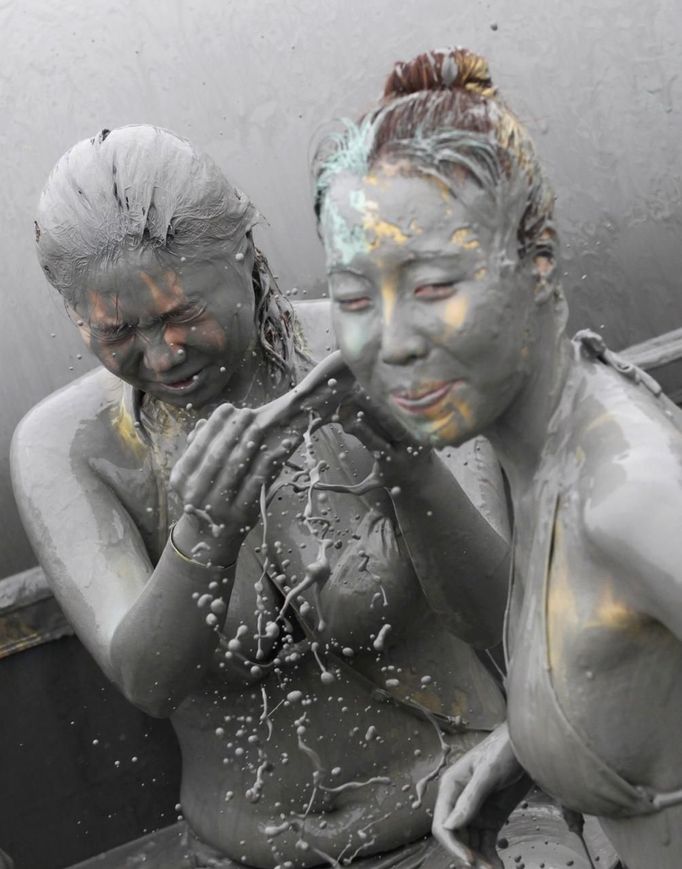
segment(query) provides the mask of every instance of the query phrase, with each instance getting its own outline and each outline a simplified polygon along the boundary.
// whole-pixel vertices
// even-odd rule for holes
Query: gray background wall
[[[53,163],[70,144],[103,128],[134,122],[151,122],[171,128],[210,152],[267,215],[271,226],[259,235],[285,288],[298,287],[313,295],[323,292],[322,259],[311,216],[308,164],[311,139],[322,121],[359,112],[378,93],[392,62],[430,47],[461,43],[488,55],[495,80],[532,129],[557,190],[565,256],[565,282],[573,312],[573,325],[598,327],[615,348],[682,326],[682,112],[682,8],[677,0],[381,0],[65,0],[0,0],[0,188],[1,192],[0,279],[4,315],[0,343],[0,553],[0,577],[31,566],[33,558],[19,525],[9,486],[7,452],[14,425],[35,402],[93,365],[89,358],[77,359],[79,340],[36,265],[32,247],[32,212],[40,189]]]

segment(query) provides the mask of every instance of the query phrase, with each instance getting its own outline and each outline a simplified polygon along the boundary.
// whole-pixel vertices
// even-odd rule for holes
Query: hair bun
[[[494,96],[496,92],[491,79],[487,61],[483,57],[463,48],[428,51],[409,61],[396,63],[385,84],[384,95],[385,100],[423,91],[453,90],[459,88],[487,97]]]

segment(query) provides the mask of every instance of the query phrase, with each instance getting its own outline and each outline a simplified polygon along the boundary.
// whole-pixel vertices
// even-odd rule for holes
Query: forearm
[[[162,717],[171,713],[200,682],[214,652],[225,617],[233,586],[238,549],[231,543],[216,547],[212,554],[225,557],[225,566],[218,566],[214,561],[209,565],[188,557],[188,552],[179,550],[177,539],[169,539],[156,568],[140,595],[118,625],[111,642],[111,660],[118,685],[131,702],[153,715]],[[186,543],[192,534],[178,534]],[[182,521],[175,527],[187,532]]]
[[[508,578],[509,545],[495,531],[467,496],[448,468],[434,452],[415,461],[409,477],[404,474],[387,477],[398,523],[424,593],[433,609],[447,622],[451,630],[466,641],[481,647],[495,646],[501,639]]]

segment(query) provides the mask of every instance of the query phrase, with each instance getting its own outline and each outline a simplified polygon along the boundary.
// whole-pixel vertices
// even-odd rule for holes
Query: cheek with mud
[[[93,335],[83,328],[78,328],[84,343],[106,369],[115,374],[120,376],[124,367],[125,353],[122,353],[120,348],[110,346],[101,342]]]
[[[233,334],[231,330],[227,330],[220,325],[217,320],[211,317],[204,320],[192,326],[174,327],[166,330],[166,340],[181,345],[193,346],[210,353],[221,353],[228,345],[228,333]]]

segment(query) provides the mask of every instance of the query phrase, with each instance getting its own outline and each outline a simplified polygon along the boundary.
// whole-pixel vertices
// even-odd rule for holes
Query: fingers
[[[211,490],[210,496],[214,514],[226,512],[223,508],[227,501],[231,511],[239,515],[241,523],[250,521],[257,506],[261,488],[263,483],[269,484],[280,471],[283,464],[299,443],[301,438],[293,434],[270,446],[248,438],[252,428],[249,428],[243,438],[244,445],[235,450],[219,474]]]
[[[503,868],[495,853],[495,862],[490,862],[470,846],[472,844],[468,830],[458,831],[457,836],[452,832],[434,826],[433,833],[435,837],[443,847],[457,861],[453,864],[458,869],[499,869]]]
[[[265,405],[260,409],[263,416],[264,425],[269,426],[273,425],[306,426],[309,414],[307,409],[314,409],[324,420],[330,417],[345,394],[354,384],[353,376],[343,362],[340,353],[336,351],[328,356],[306,375],[294,389]]]
[[[434,823],[432,830],[434,837],[438,840],[442,847],[458,861],[457,865],[457,869],[470,869],[470,867],[476,866],[476,857],[473,851],[466,846],[461,839],[455,836],[452,832],[440,827],[436,827]]]
[[[300,438],[293,435],[266,449],[261,449],[250,465],[246,473],[242,475],[241,485],[234,495],[233,505],[238,509],[250,513],[257,507],[263,482],[268,486],[279,473],[284,462],[290,455],[300,441]]]
[[[476,849],[489,865],[495,869],[504,869],[503,864],[497,852],[496,846],[498,835],[498,830],[483,829],[479,831],[479,841]]]
[[[254,412],[250,409],[238,410],[229,405],[223,405],[215,411],[204,425],[195,429],[194,436],[191,443],[172,471],[170,481],[171,486],[183,497],[184,502],[203,507],[207,501],[209,493],[221,471],[239,443],[245,440],[245,449],[255,450],[259,444],[262,437],[261,429],[257,426],[253,427]],[[248,428],[249,438],[243,438]],[[246,443],[253,443],[252,447],[246,447]]]
[[[438,793],[433,816],[433,826],[434,834],[448,832],[451,828],[445,827],[445,822],[453,811],[473,772],[472,758],[467,753],[443,773],[440,780]]]
[[[484,757],[476,764],[471,776],[461,792],[452,810],[443,822],[444,829],[453,830],[468,825],[475,818],[484,802],[497,785],[497,778],[490,762]]]

